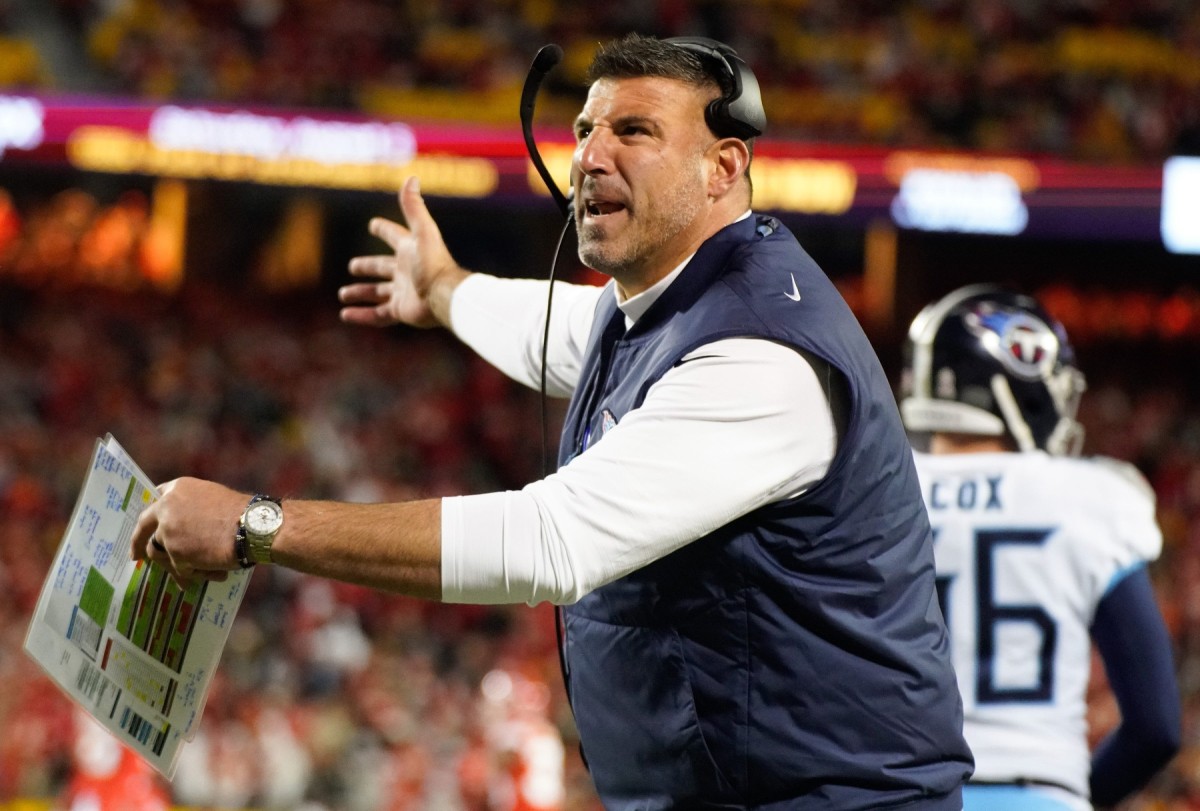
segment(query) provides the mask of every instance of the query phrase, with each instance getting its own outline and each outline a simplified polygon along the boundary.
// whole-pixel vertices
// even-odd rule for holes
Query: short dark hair
[[[631,33],[601,45],[597,50],[587,72],[588,85],[605,78],[618,79],[645,77],[659,77],[677,80],[701,88],[709,88],[725,96],[733,91],[732,79],[723,72],[711,69],[697,53],[652,36]],[[753,159],[754,138],[748,138],[745,142]],[[750,179],[748,162],[745,174],[748,183]]]
[[[673,79],[699,87],[708,87],[723,94],[732,91],[730,80],[709,69],[698,54],[655,37],[632,33],[621,38],[601,45],[594,56],[587,75],[589,85],[603,78],[632,78],[648,76]]]

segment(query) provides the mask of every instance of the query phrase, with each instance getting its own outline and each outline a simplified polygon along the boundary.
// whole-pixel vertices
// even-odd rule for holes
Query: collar
[[[653,285],[641,292],[622,301],[617,285],[612,284],[613,294],[616,299],[617,306],[625,316],[625,329],[631,328],[642,316],[662,295],[681,273],[694,257],[694,253],[687,257],[669,273]],[[752,212],[748,210],[733,222],[740,222],[750,217]]]

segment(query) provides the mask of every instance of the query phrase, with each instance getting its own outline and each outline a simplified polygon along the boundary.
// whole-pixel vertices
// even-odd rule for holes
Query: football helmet
[[[1075,417],[1086,383],[1083,375],[1076,367],[1074,353],[1061,324],[1046,313],[1034,298],[987,285],[975,285],[959,289],[924,308],[911,323],[905,349],[905,367],[901,381],[901,414],[907,431],[1009,436],[1021,452],[1040,449],[1054,455],[1078,455],[1084,432]]]

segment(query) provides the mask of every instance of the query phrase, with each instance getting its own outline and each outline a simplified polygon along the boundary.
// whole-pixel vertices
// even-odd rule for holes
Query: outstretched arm
[[[666,555],[719,526],[771,502],[794,496],[823,478],[836,448],[835,422],[824,381],[802,355],[784,346],[759,339],[728,339],[703,346],[652,386],[643,405],[627,415],[591,448],[554,475],[517,492],[388,504],[356,504],[295,500],[284,501],[285,520],[272,548],[273,561],[296,570],[425,598],[482,603],[574,601],[595,588]],[[250,495],[199,479],[182,478],[161,486],[162,497],[144,510],[132,535],[132,556],[161,562],[181,579],[216,578],[236,566],[233,534]]]
[[[1093,757],[1091,773],[1091,798],[1094,805],[1101,807],[1114,805],[1146,784],[1179,751],[1182,713],[1179,689],[1175,678],[1171,642],[1158,608],[1147,571],[1143,568],[1126,576],[1099,604],[1091,633],[1104,662],[1107,675],[1121,712],[1122,722],[1098,747]]]
[[[383,504],[354,504],[320,501],[284,501],[285,521],[272,546],[273,561],[298,571],[430,599],[441,599],[441,501],[430,500]],[[223,579],[223,572],[239,567],[234,554],[234,534],[250,496],[215,483],[192,478],[182,478],[160,485],[161,498],[141,513],[131,540],[131,557],[163,563],[178,580]],[[150,542],[155,537],[162,549]]]

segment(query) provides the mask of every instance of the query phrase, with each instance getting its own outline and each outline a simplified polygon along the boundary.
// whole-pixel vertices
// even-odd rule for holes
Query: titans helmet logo
[[[968,329],[978,337],[982,346],[1009,372],[1019,378],[1029,380],[1047,379],[1058,359],[1059,341],[1053,330],[1043,321],[1020,310],[983,303],[965,316],[964,322]]]

